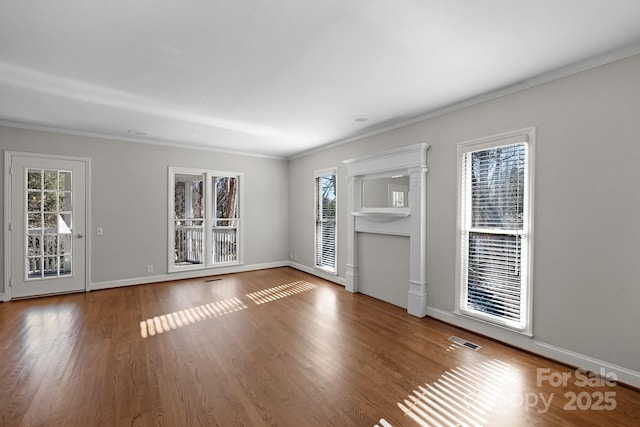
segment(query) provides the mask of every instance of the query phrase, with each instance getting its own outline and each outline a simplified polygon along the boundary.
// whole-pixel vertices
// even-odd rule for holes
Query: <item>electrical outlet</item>
[[[147,273],[153,273],[153,265],[147,265]]]

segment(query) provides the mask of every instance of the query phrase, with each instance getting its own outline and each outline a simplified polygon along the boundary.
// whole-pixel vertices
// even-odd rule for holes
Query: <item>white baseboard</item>
[[[619,382],[635,387],[640,389],[640,372],[639,372],[600,360],[531,338],[527,336],[499,328],[492,327],[483,323],[457,315],[453,313],[434,308],[428,306],[426,315],[442,321],[500,341],[531,352],[578,368],[582,368],[595,373],[600,373],[604,371],[607,375],[614,374]]]
[[[322,270],[308,267],[304,265],[295,262],[289,261],[288,265],[292,268],[296,269],[323,279],[346,287],[346,280],[334,274],[326,272]]]
[[[160,282],[211,276],[250,271],[289,266],[289,261],[276,262],[247,265],[241,265],[211,269],[201,270],[196,270],[167,274],[148,276],[118,280],[98,282],[91,283],[89,290],[97,290],[136,285]]]

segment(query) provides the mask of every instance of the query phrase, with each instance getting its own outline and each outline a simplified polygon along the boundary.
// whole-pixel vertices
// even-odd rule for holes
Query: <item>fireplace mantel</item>
[[[344,161],[347,169],[347,208],[350,213],[347,223],[347,256],[346,289],[351,292],[358,292],[357,233],[372,233],[408,236],[410,248],[409,273],[409,286],[407,308],[409,314],[419,317],[425,317],[427,306],[426,279],[426,178],[427,170],[426,157],[429,144],[418,144],[376,153]],[[407,201],[400,207],[384,206],[364,207],[363,183],[373,179],[405,177],[409,178]]]
[[[408,212],[400,212],[378,211],[373,210],[371,211],[364,211],[352,212],[352,215],[359,217],[363,217],[375,222],[389,222],[397,220],[408,217],[411,214]]]

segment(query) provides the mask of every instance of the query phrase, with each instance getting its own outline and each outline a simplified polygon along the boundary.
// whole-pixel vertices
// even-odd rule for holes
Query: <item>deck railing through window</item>
[[[181,225],[176,225],[175,234],[175,264],[201,264],[204,262],[203,227],[199,225],[195,226]]]
[[[238,260],[237,253],[237,227],[222,226],[222,227],[213,227],[213,263],[221,263],[234,262]]]
[[[200,264],[204,263],[204,231],[202,226],[175,225],[175,264]],[[213,244],[212,259],[213,264],[219,263],[236,262],[238,259],[237,246],[237,238],[238,236],[237,227],[225,226],[218,226],[212,228],[212,240]]]

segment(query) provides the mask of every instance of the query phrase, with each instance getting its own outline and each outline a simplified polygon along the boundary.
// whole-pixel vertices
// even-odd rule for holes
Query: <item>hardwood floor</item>
[[[585,374],[548,360],[530,355],[429,318],[419,319],[408,315],[404,310],[366,296],[348,293],[341,287],[287,267],[204,279],[187,280],[12,302],[0,304],[1,346],[0,385],[1,425],[14,426],[375,426],[383,419],[392,426],[549,426],[640,426],[640,392],[614,384],[583,385]],[[447,340],[453,334],[483,347],[476,352]]]

